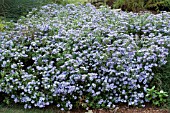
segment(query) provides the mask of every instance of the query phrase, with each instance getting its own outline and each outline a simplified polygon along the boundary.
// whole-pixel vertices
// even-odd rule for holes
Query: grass
[[[21,105],[9,105],[11,106],[7,105],[9,106],[4,105],[0,105],[0,113],[61,113],[61,111],[54,107],[49,107],[41,109],[36,108],[30,109],[23,109],[25,108]]]

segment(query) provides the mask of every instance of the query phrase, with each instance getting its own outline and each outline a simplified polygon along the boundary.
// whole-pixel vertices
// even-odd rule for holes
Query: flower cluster
[[[112,108],[119,103],[126,103],[133,106],[140,105],[144,105],[146,90],[148,87],[150,82],[154,76],[153,69],[161,66],[165,64],[170,44],[170,14],[166,12],[157,15],[149,14],[140,14],[121,12],[116,12],[108,8],[102,7],[99,10],[90,4],[76,6],[71,4],[64,6],[53,4],[48,4],[39,9],[34,9],[26,17],[19,20],[11,31],[1,33],[0,40],[0,92],[7,93],[15,103],[24,103],[26,108],[30,108],[34,106],[42,108],[51,104],[54,104],[62,110],[69,110],[74,107],[95,108]]]

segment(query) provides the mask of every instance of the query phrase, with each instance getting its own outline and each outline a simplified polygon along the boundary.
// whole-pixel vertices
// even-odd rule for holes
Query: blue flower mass
[[[113,108],[120,103],[125,103],[131,106],[143,106],[149,100],[145,99],[146,90],[154,77],[154,73],[153,70],[166,64],[170,46],[170,13],[164,12],[155,15],[147,13],[143,14],[120,12],[104,7],[97,9],[92,4],[80,5],[76,6],[71,4],[65,6],[54,4],[49,4],[37,9],[33,9],[27,16],[22,18],[16,23],[14,28],[9,31],[3,32],[0,33],[0,92],[4,93],[10,97],[16,103],[23,103],[25,108],[37,107],[42,108],[52,104],[61,109],[62,110],[70,110],[77,107],[90,108]]]

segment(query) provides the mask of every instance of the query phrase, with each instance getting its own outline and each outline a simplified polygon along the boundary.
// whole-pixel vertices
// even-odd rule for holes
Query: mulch
[[[101,110],[103,109],[97,110],[91,110],[84,112],[86,111],[76,111],[62,112],[65,113],[170,113],[170,111],[166,109],[152,108],[121,108],[117,107],[116,109],[112,110]]]
[[[65,113],[170,113],[170,110],[166,109],[162,109],[151,105],[149,104],[147,104],[146,107],[142,108],[136,107],[129,107],[126,105],[120,105],[120,106],[115,108],[115,109],[110,110],[102,109],[92,110],[86,111],[79,109],[81,110],[74,110],[66,112],[62,112]]]

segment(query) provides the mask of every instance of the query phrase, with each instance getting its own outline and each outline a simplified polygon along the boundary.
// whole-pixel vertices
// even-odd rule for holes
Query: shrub
[[[163,10],[170,11],[170,1],[168,0],[149,0],[148,2],[147,0],[145,7],[148,9],[153,9],[157,11],[162,11]]]
[[[102,7],[98,9],[89,4],[76,6],[70,4],[65,6],[54,4],[48,4],[39,9],[35,9],[27,15],[27,17],[19,20],[11,31],[3,32],[0,38],[0,92],[4,93],[12,99],[16,103],[23,103],[27,109],[34,106],[42,108],[51,104],[54,104],[62,110],[72,109],[74,107],[95,108],[111,108],[120,103],[126,103],[133,106],[139,105],[144,106],[145,100],[146,89],[149,88],[150,83],[154,77],[153,68],[159,67],[166,64],[170,42],[170,14],[165,12],[164,13],[155,15],[151,14],[140,14],[121,12],[115,12],[108,8]]]
[[[144,10],[145,10],[145,0],[127,0],[129,1],[125,0],[117,0],[112,4],[114,8],[122,8],[122,10],[129,11],[138,12]]]
[[[167,100],[168,95],[167,92],[162,91],[164,90],[159,91],[155,90],[155,86],[154,85],[151,89],[147,89],[147,91],[146,98],[152,102],[153,104],[153,105],[157,106],[161,106],[165,104]]]
[[[63,4],[61,5],[72,4],[77,4],[82,3],[82,4],[88,1],[89,0],[52,0],[56,2],[54,3]]]
[[[156,73],[154,78],[151,83],[151,85],[156,85],[157,90],[163,90],[167,92],[168,92],[169,98],[168,96],[168,101],[165,106],[166,107],[170,107],[170,84],[169,86],[170,82],[170,53],[167,59],[168,60],[167,64],[159,68],[155,68],[153,71],[155,72],[153,73]]]
[[[158,12],[163,11],[170,11],[170,1],[168,0],[127,0],[129,1],[125,0],[115,0],[113,4],[112,3],[111,6],[113,5],[114,8],[121,8],[126,11],[132,11],[137,12],[141,11],[150,10]],[[111,1],[113,0],[109,0]]]
[[[7,18],[12,19],[15,21],[17,21],[18,18],[20,18],[20,16],[25,16],[30,10],[31,12],[31,9],[36,7],[37,8],[48,3],[51,3],[55,1],[53,0],[0,0],[0,16],[3,16]]]

